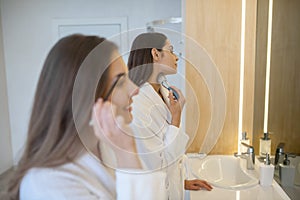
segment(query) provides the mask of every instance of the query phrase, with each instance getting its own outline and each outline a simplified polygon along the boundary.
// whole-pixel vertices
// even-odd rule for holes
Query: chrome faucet
[[[239,155],[237,152],[235,153],[234,154],[235,157],[239,157],[245,159],[246,159],[247,163],[247,169],[250,170],[254,170],[255,159],[255,155],[253,146],[247,144],[242,142],[241,144],[247,147],[247,152],[243,152]]]
[[[285,143],[279,143],[277,146],[276,151],[274,164],[277,168],[278,164],[279,164],[283,162],[285,154],[284,149]]]

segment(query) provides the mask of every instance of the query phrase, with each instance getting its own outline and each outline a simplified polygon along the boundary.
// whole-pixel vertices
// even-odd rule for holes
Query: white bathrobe
[[[164,98],[165,103],[150,84],[146,82],[140,87],[139,94],[133,97],[132,112],[133,116],[133,120],[131,124],[131,127],[136,137],[136,143],[142,161],[146,169],[151,170],[162,170],[167,172],[167,188],[170,199],[181,199],[183,194],[183,182],[185,178],[181,176],[181,169],[179,164],[183,155],[185,152],[186,146],[189,139],[188,135],[184,133],[181,129],[171,125],[172,116],[165,102],[168,102],[168,97],[169,91],[161,86],[160,90]]]
[[[164,189],[165,185],[165,180],[166,174],[163,172],[159,172],[144,174],[137,173],[139,171],[134,171],[135,173],[131,173],[112,170],[106,167],[97,159],[88,153],[85,153],[75,161],[53,168],[34,168],[28,171],[22,180],[20,187],[20,200],[71,200],[84,200],[82,199],[90,200],[98,199],[112,200],[116,199],[123,200],[138,200],[143,199],[152,200],[154,199],[165,200],[167,195]]]

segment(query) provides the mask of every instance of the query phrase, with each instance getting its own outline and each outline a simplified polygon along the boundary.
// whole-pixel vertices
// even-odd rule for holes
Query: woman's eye
[[[122,76],[118,81],[118,82],[116,86],[119,87],[123,86],[128,76],[126,75]]]

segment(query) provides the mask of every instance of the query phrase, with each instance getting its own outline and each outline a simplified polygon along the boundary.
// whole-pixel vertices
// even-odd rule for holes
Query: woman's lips
[[[131,105],[130,105],[126,107],[126,111],[127,109],[129,113],[130,111],[131,113],[132,109]]]

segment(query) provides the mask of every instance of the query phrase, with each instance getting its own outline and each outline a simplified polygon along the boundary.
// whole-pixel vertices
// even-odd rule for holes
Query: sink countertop
[[[282,188],[290,198],[292,200],[299,200],[300,198],[300,186],[294,185],[293,187],[289,187],[281,186]],[[274,175],[274,178],[279,185],[280,185],[280,181],[278,176],[276,175]]]
[[[290,200],[290,199],[287,195],[282,189],[276,182],[274,180],[272,186],[267,187],[263,187],[259,185],[255,186],[251,188],[240,190],[231,190],[213,187],[215,188],[211,191],[199,190],[201,191],[190,191],[190,199],[193,200],[201,199],[202,200],[217,200],[221,199],[230,200],[254,200],[252,199],[261,200]]]
[[[292,200],[300,200],[300,188],[299,179],[297,186],[296,183],[293,187],[289,187],[281,185],[279,177],[279,169],[275,169],[274,175],[274,179],[281,187],[289,197]],[[300,162],[300,156],[294,157],[296,158],[290,157],[289,159],[291,162],[296,168],[297,171],[297,167],[299,168],[300,166],[298,166]],[[271,155],[271,162],[274,163],[275,155]],[[264,162],[263,159],[262,159],[258,157],[258,159],[260,162]],[[295,178],[296,180],[296,177]]]
[[[252,199],[261,200],[290,200],[289,196],[287,195],[277,182],[273,179],[273,182],[271,186],[265,187],[262,186],[258,184],[258,185],[245,189],[237,190],[225,189],[218,187],[214,187],[212,191],[201,190],[199,191],[190,191],[186,192],[186,197],[190,197],[191,200],[195,200],[199,199],[204,200],[217,200],[221,199],[230,200],[254,200]],[[259,178],[259,169],[258,164],[259,162],[256,157],[255,170],[247,170],[247,173],[251,174],[251,175],[256,177]],[[241,159],[241,164],[246,164],[246,160],[245,159]],[[202,159],[200,158],[188,158],[192,160],[191,161],[195,162],[195,159]]]

